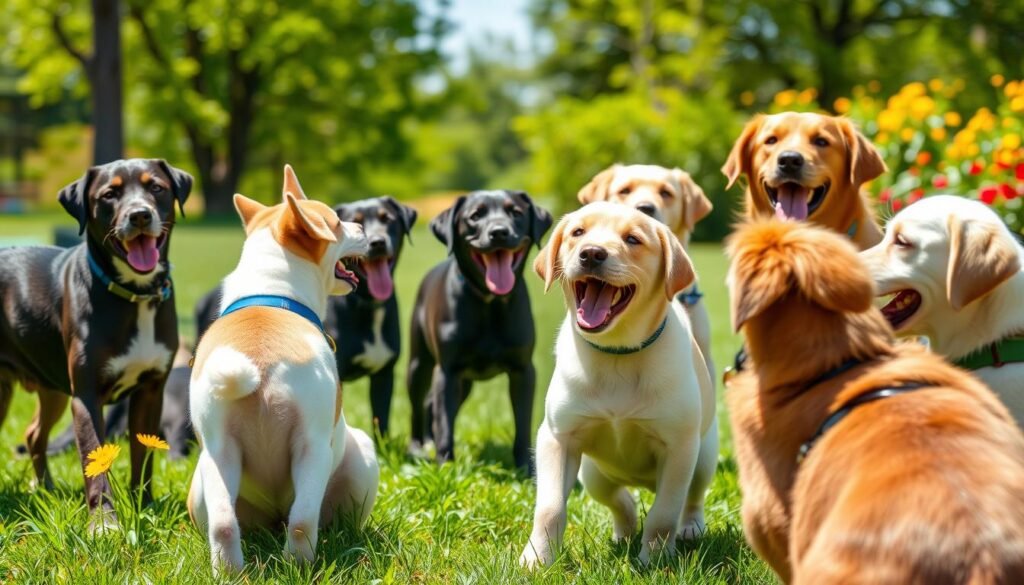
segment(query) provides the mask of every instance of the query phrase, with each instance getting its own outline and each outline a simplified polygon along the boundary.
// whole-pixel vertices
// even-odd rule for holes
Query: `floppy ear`
[[[692,263],[679,240],[667,227],[659,223],[656,228],[662,251],[664,270],[665,294],[670,301],[680,292],[692,284],[696,276]]]
[[[243,222],[247,235],[251,232],[250,223],[257,214],[268,207],[241,194],[236,193],[233,198],[233,202],[236,209]]]
[[[439,241],[446,245],[448,254],[452,254],[454,250],[455,239],[457,235],[457,225],[458,219],[467,197],[464,195],[458,198],[453,205],[434,218],[429,225],[432,232]]]
[[[555,227],[547,244],[538,253],[533,266],[535,272],[544,282],[544,292],[548,292],[557,275],[561,270],[559,259],[560,248],[563,240],[563,233],[567,220],[565,215]]]
[[[803,294],[812,302],[831,311],[843,313],[863,313],[871,308],[875,294],[874,282],[868,270],[849,241],[833,233],[816,234],[813,239],[800,241],[792,258],[792,269],[797,285]],[[827,237],[834,242],[830,246],[828,242],[819,242],[819,238]]]
[[[509,191],[510,194],[521,199],[526,205],[530,221],[529,226],[529,234],[533,243],[539,248],[541,247],[542,238],[551,226],[553,221],[551,214],[543,208],[535,204],[532,199],[526,192],[520,191]]]
[[[688,232],[692,232],[697,222],[706,217],[713,210],[713,205],[699,185],[697,185],[690,174],[676,167],[672,172],[683,193],[681,194],[685,203],[684,226]]]
[[[191,192],[193,184],[193,177],[189,174],[168,164],[164,159],[154,159],[155,163],[160,166],[171,182],[171,190],[174,197],[178,204],[182,217],[185,217],[184,204]]]
[[[67,212],[79,222],[79,235],[83,234],[88,221],[89,210],[88,201],[88,194],[90,186],[98,172],[98,167],[92,167],[79,179],[60,190],[58,194],[58,200]]]
[[[747,321],[761,314],[769,307],[779,300],[790,289],[790,272],[785,264],[775,262],[766,264],[761,258],[746,256],[735,257],[728,277],[730,292],[730,314],[734,332],[739,332]]]
[[[297,199],[303,200],[307,199],[298,181],[296,174],[290,164],[285,164],[284,169],[284,181],[282,194],[292,193]]]
[[[862,134],[856,128],[852,122],[844,118],[837,118],[838,122],[847,147],[847,163],[850,170],[849,180],[852,185],[859,186],[866,182],[874,179],[886,172],[887,168],[885,163],[876,147]]]
[[[403,231],[411,243],[411,231],[418,217],[418,213],[414,208],[400,203],[391,196],[383,196],[382,198],[388,206],[392,208],[402,225]]]
[[[949,219],[948,226],[951,241],[947,277],[947,289],[948,301],[954,310],[959,311],[965,306],[987,294],[1021,270],[1021,262],[1016,246],[997,227],[962,219],[952,214]]]
[[[752,140],[760,130],[764,121],[764,115],[757,115],[745,126],[740,136],[735,143],[726,162],[721,170],[728,180],[726,189],[731,188],[741,175],[750,175],[751,156],[750,145]]]
[[[290,191],[285,193],[285,197],[288,207],[282,217],[282,221],[289,221],[289,216],[291,216],[291,221],[296,221],[302,228],[305,233],[312,238],[333,243],[337,241],[337,237],[330,228],[324,218],[318,214],[306,212],[301,206],[298,199]]]
[[[578,191],[577,198],[579,203],[585,205],[592,202],[607,200],[610,185],[617,171],[622,166],[619,164],[614,164],[596,175],[582,188]]]

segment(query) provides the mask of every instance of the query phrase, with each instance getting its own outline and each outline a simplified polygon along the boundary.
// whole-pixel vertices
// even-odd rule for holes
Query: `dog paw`
[[[240,548],[236,551],[230,551],[226,549],[216,549],[211,551],[211,557],[212,571],[215,578],[222,578],[234,575],[241,572],[244,567],[244,562]]]
[[[668,560],[673,558],[676,553],[674,544],[670,545],[664,540],[660,539],[646,542],[642,545],[638,558],[641,564],[645,566],[649,565],[651,561],[660,558]]]
[[[311,535],[304,528],[298,527],[291,527],[288,532],[288,537],[284,553],[286,557],[300,563],[311,562],[314,560],[316,542],[315,535]]]
[[[414,459],[427,460],[433,459],[433,444],[429,441],[425,442],[415,441],[411,441],[407,449],[407,454]]]
[[[101,508],[92,514],[88,527],[89,535],[96,536],[120,530],[118,518],[113,510],[105,509]]]
[[[542,555],[532,543],[528,543],[519,559],[520,566],[528,570],[535,570],[541,568],[550,564],[552,560],[549,555]]]
[[[677,535],[678,539],[686,541],[697,539],[703,536],[707,529],[706,524],[704,520],[703,513],[699,513],[689,518],[684,519],[679,528]]]

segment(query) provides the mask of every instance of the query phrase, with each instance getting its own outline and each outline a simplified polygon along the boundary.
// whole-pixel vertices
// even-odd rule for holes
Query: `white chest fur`
[[[383,338],[382,331],[383,322],[385,317],[385,309],[382,305],[375,308],[373,314],[372,337],[364,343],[364,352],[352,358],[354,362],[362,366],[372,373],[376,373],[390,361],[394,355],[392,349],[388,347]]]
[[[117,398],[124,392],[133,388],[142,373],[152,370],[165,371],[173,354],[169,348],[156,340],[155,331],[155,320],[156,308],[147,303],[138,304],[137,327],[136,334],[129,345],[126,352],[109,360],[105,367],[105,373],[115,380],[113,398]]]

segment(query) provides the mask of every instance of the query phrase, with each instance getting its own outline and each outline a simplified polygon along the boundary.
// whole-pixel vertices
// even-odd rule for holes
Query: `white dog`
[[[566,501],[578,474],[587,492],[612,511],[614,540],[633,536],[638,525],[635,504],[625,486],[640,486],[657,492],[644,526],[640,560],[645,563],[660,550],[672,555],[676,536],[693,537],[704,531],[703,500],[716,466],[718,445],[714,389],[683,308],[670,300],[695,280],[692,266],[678,239],[663,225],[631,207],[599,201],[563,217],[533,266],[548,288],[558,279],[570,312],[560,330],[556,345],[556,366],[545,401],[545,417],[536,437],[537,497],[533,531],[519,561],[526,567],[552,563],[566,526]]]
[[[880,294],[895,296],[882,310],[899,335],[927,335],[932,349],[958,365],[972,370],[1000,396],[1020,425],[1024,424],[1024,250],[995,212],[980,202],[946,195],[929,197],[906,208],[888,223],[884,241],[862,253],[875,279]]]
[[[352,514],[360,524],[368,516],[375,499],[379,474],[373,443],[365,433],[347,426],[342,410],[341,392],[331,343],[319,325],[325,314],[328,294],[349,294],[359,282],[356,276],[345,269],[341,258],[364,253],[367,247],[360,225],[341,222],[329,206],[306,199],[290,167],[285,167],[284,203],[268,207],[237,194],[234,202],[248,234],[237,269],[224,280],[221,317],[208,329],[197,348],[190,389],[193,424],[202,446],[188,499],[189,515],[208,534],[214,571],[242,569],[243,563],[239,528],[287,526],[286,555],[305,562],[314,558],[319,525],[333,520],[338,512]]]

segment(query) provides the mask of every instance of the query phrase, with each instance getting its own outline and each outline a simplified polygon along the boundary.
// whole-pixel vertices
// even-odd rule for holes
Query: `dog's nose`
[[[152,213],[146,209],[140,209],[129,212],[128,218],[131,225],[138,228],[144,228],[149,226],[153,222]]]
[[[786,151],[778,155],[778,164],[779,170],[783,171],[794,172],[800,170],[804,164],[804,158],[800,153],[792,151]]]
[[[368,241],[369,247],[370,252],[378,252],[385,251],[387,244],[386,240],[382,237],[378,236],[370,237]]]
[[[644,203],[640,203],[636,205],[636,209],[641,212],[649,216],[654,217],[657,210],[653,203],[646,202]]]
[[[603,248],[595,246],[591,246],[585,248],[580,251],[579,255],[582,266],[589,268],[597,267],[605,261],[608,256],[608,252]]]
[[[488,232],[489,237],[495,239],[503,239],[508,238],[511,232],[510,229],[506,226],[493,226]]]

